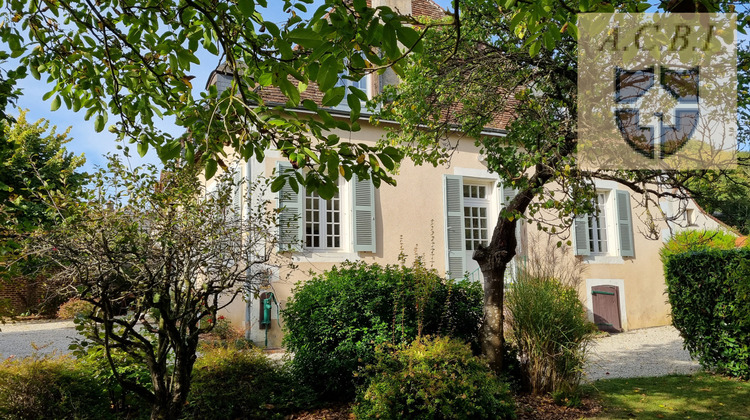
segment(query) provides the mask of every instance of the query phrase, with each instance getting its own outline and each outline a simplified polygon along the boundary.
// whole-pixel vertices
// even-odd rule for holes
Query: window
[[[487,199],[487,187],[483,185],[475,185],[463,184],[464,209],[465,251],[472,251],[478,248],[479,245],[486,245],[488,238],[488,211],[489,203]]]
[[[589,251],[593,254],[608,254],[607,233],[607,222],[608,217],[607,212],[607,193],[598,193],[596,206],[597,208],[597,213],[589,216]]]
[[[306,248],[321,249],[319,248],[337,249],[341,247],[341,215],[340,200],[338,192],[331,200],[324,200],[315,192],[306,192],[305,196],[304,215],[305,238],[304,243]]]
[[[345,68],[344,72],[340,74],[336,86],[342,86],[348,88],[350,86],[358,88],[367,94],[369,90],[368,85],[369,75],[365,74],[360,79],[356,81],[346,78],[349,74],[349,70]],[[347,95],[349,93],[347,88]]]
[[[612,190],[598,192],[596,205],[598,210],[597,214],[579,216],[575,218],[573,228],[573,236],[575,254],[584,256],[593,255],[602,255],[628,257],[635,257],[634,248],[630,195],[628,191]],[[610,194],[614,194],[614,199],[610,199]]]
[[[296,252],[303,251],[331,251],[335,253],[350,252],[376,252],[377,247],[375,221],[375,201],[374,186],[370,180],[360,180],[356,176],[352,178],[353,185],[339,182],[339,191],[331,200],[324,200],[317,193],[307,191],[301,185],[296,193],[287,182],[278,193],[277,204],[279,209],[278,244],[279,250]],[[287,174],[294,170],[288,162],[280,161],[277,165],[277,173]]]

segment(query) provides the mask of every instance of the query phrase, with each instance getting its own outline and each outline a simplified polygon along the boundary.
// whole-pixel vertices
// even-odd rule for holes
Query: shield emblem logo
[[[617,67],[615,71],[615,101],[616,105],[615,116],[617,126],[624,140],[634,150],[650,159],[663,159],[679,151],[690,139],[698,126],[699,118],[699,88],[700,70],[698,66],[687,69],[673,69],[663,66],[657,68],[653,66],[644,69],[628,70]],[[654,90],[661,90],[669,100],[654,100],[659,94],[653,94]]]

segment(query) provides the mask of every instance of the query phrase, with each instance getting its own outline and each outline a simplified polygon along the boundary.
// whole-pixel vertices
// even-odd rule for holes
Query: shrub
[[[693,357],[697,358],[703,367],[725,374],[750,379],[750,249],[745,248],[732,250],[709,250],[671,255],[665,260],[665,275],[672,312],[672,323],[680,332],[685,341],[685,346]]]
[[[229,320],[222,315],[218,316],[215,324],[212,330],[211,329],[211,334],[221,340],[237,340],[243,336],[242,332],[241,332],[234,327]]]
[[[147,402],[134,393],[124,389],[113,372],[103,346],[90,343],[85,346],[78,344],[71,346],[77,359],[76,367],[91,378],[97,381],[106,393],[113,409],[122,416],[128,418],[148,418],[151,408]],[[148,368],[134,356],[126,353],[120,349],[114,348],[109,353],[117,368],[118,375],[128,381],[142,386],[148,389],[153,388]]]
[[[505,419],[514,417],[514,404],[507,386],[493,375],[487,364],[473,355],[467,344],[445,337],[416,339],[411,345],[397,347],[391,352],[381,346],[376,353],[376,363],[368,369],[371,379],[368,385],[360,389],[354,411],[357,418],[398,419]]]
[[[557,396],[567,395],[574,396],[580,383],[587,345],[592,338],[595,330],[594,325],[587,320],[585,310],[575,290],[553,278],[531,276],[521,271],[517,280],[508,291],[506,301],[511,338],[518,351],[523,378],[532,393],[537,394],[553,392]]]
[[[417,262],[414,268],[372,265],[348,262],[297,286],[283,313],[286,328],[285,345],[295,356],[292,363],[296,374],[320,393],[323,398],[347,399],[353,396],[356,382],[353,374],[358,368],[374,361],[375,347],[381,343],[408,343],[414,339],[420,329],[425,334],[447,334],[474,344],[478,350],[479,325],[482,314],[482,290],[480,285],[465,280],[457,282],[443,280],[433,271],[426,269]]]
[[[676,233],[664,246],[660,251],[662,262],[665,262],[667,257],[676,254],[683,253],[689,251],[696,251],[710,249],[734,249],[737,237],[731,233],[715,230],[687,230]]]
[[[239,349],[218,346],[204,345],[193,372],[191,389],[184,415],[185,418],[235,419],[242,418],[281,418],[294,411],[311,406],[314,400],[313,391],[296,382],[288,366],[271,360],[257,348],[247,347]]]
[[[67,301],[61,305],[57,312],[57,317],[61,319],[70,319],[75,318],[79,315],[86,316],[93,312],[93,305],[90,303],[77,298],[74,298]]]
[[[102,419],[111,418],[110,402],[106,392],[98,380],[76,365],[69,357],[33,356],[18,360],[7,360],[0,364],[0,417],[4,419],[41,419],[45,418],[56,419]]]

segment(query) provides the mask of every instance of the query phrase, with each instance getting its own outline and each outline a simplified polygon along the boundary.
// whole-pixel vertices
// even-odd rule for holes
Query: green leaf
[[[389,58],[394,59],[398,57],[400,53],[397,42],[397,37],[396,32],[392,25],[388,24],[383,26],[382,41],[383,49],[385,53]]]
[[[306,48],[316,48],[321,45],[323,41],[318,33],[317,33],[311,29],[303,27],[297,27],[289,33],[288,37],[292,42],[300,45]]]
[[[397,29],[398,40],[407,48],[412,48],[414,52],[420,53],[422,49],[420,35],[417,31],[410,27],[404,26],[399,26]]]
[[[353,122],[359,118],[361,110],[361,101],[355,94],[351,93],[346,96],[347,103],[350,109],[350,121]]]
[[[143,141],[138,143],[137,147],[137,151],[140,156],[140,157],[144,157],[147,154],[149,146],[147,142]]]
[[[59,96],[56,96],[53,101],[51,105],[51,111],[55,111],[59,108],[61,104],[61,100]]]
[[[536,56],[539,52],[541,48],[541,43],[539,39],[538,39],[533,42],[529,48],[529,55],[532,57]]]
[[[265,87],[265,86],[269,86],[272,84],[273,78],[273,73],[269,72],[263,72],[258,78],[258,84]]]
[[[205,173],[205,177],[208,181],[210,179],[216,174],[218,167],[216,160],[212,159],[208,159],[206,162]]]
[[[103,131],[105,123],[105,119],[104,115],[100,114],[101,115],[97,115],[97,116],[94,123],[94,128],[97,133]]]
[[[331,56],[322,63],[319,70],[318,69],[317,80],[320,90],[326,92],[335,86],[335,85],[338,80],[339,64],[335,57]]]
[[[322,100],[322,105],[332,107],[337,105],[341,102],[344,97],[346,93],[346,88],[343,86],[338,86],[328,91],[324,96]]]
[[[286,176],[281,176],[281,174],[278,174],[276,178],[274,180],[271,185],[271,191],[273,192],[277,192],[281,190],[284,186],[286,183]]]
[[[255,5],[253,0],[238,0],[237,5],[239,9],[243,16],[247,18],[251,18],[255,11]]]
[[[320,197],[326,200],[332,199],[336,192],[336,186],[331,180],[327,180],[323,184],[318,187],[317,191]]]

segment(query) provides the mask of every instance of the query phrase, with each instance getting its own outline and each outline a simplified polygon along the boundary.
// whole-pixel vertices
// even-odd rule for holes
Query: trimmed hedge
[[[665,275],[672,312],[673,323],[685,340],[685,345],[693,357],[697,357],[703,367],[728,375],[750,379],[750,249],[745,248],[732,250],[708,250],[683,253],[667,256],[665,263]]]
[[[420,266],[414,268],[372,265],[347,262],[298,286],[282,313],[285,321],[286,335],[284,341],[287,349],[295,355],[292,363],[295,373],[326,399],[344,400],[353,398],[356,384],[361,384],[361,380],[355,380],[354,372],[367,364],[374,362],[376,346],[382,343],[410,343],[417,335],[420,324],[422,334],[437,335],[449,335],[469,343],[478,351],[479,326],[482,315],[482,289],[480,284],[464,280],[456,282],[443,280],[433,271]]]
[[[663,262],[671,255],[692,251],[699,251],[713,249],[729,250],[734,249],[737,236],[729,232],[718,230],[685,230],[676,233],[664,246],[660,251],[660,256]]]

